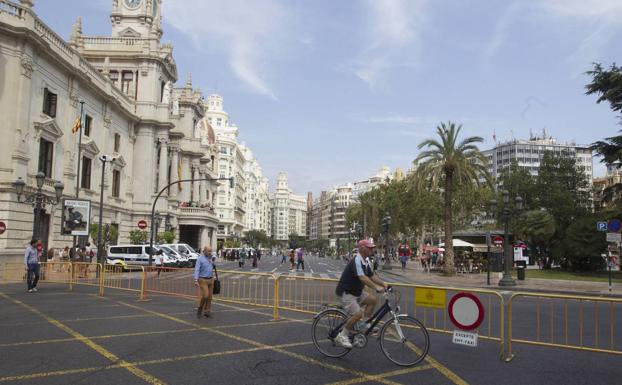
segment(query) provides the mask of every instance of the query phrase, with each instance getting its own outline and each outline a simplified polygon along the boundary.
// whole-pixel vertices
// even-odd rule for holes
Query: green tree
[[[535,179],[527,169],[519,166],[515,158],[511,163],[509,169],[504,169],[500,174],[497,182],[500,187],[510,193],[510,197],[520,196],[523,200],[524,209],[527,210],[536,208],[537,204]]]
[[[244,242],[248,244],[254,248],[261,246],[266,247],[269,243],[267,234],[262,230],[248,230],[244,235]]]
[[[566,231],[562,244],[564,258],[560,261],[565,268],[575,271],[593,271],[602,269],[606,266],[606,262],[600,255],[607,252],[607,243],[603,233],[596,231],[594,224],[601,218],[590,215],[587,215],[576,220],[571,223]]]
[[[102,241],[104,246],[109,245],[112,241],[116,241],[118,238],[118,231],[116,227],[106,224],[103,226]],[[92,240],[92,244],[97,245],[97,242],[99,230],[99,225],[95,223],[91,223],[89,229],[89,234]]]
[[[157,242],[167,244],[173,243],[175,239],[175,235],[174,231],[163,231],[165,232],[158,233],[157,236]]]
[[[593,63],[594,69],[586,73],[592,77],[592,81],[586,85],[586,95],[596,94],[599,95],[596,103],[609,102],[611,110],[618,112],[622,111],[622,67],[612,64],[608,70],[604,70],[600,63]],[[621,141],[618,141],[618,151],[610,154],[616,157],[606,163],[613,163],[613,160],[618,161],[622,161],[622,152],[620,152],[620,145]],[[622,115],[621,122],[622,124]]]
[[[140,230],[131,230],[129,234],[130,242],[133,244],[142,244],[146,242],[148,238],[148,234],[146,231]]]
[[[554,217],[545,210],[530,210],[522,213],[512,221],[512,230],[516,235],[526,241],[532,250],[536,252],[538,259],[548,255],[549,246],[556,230],[556,225]]]
[[[575,157],[565,152],[558,154],[549,151],[544,154],[535,186],[537,197],[537,207],[544,209],[555,218],[556,226],[556,232],[552,240],[550,251],[555,259],[560,262],[564,255],[565,248],[563,244],[567,229],[575,220],[589,214],[591,207],[589,184],[582,167],[577,165]]]
[[[446,126],[443,122],[436,128],[440,140],[429,139],[419,144],[418,149],[426,148],[414,161],[419,164],[419,172],[434,184],[443,184],[443,217],[446,249],[445,256],[445,273],[450,276],[455,274],[453,246],[453,195],[457,185],[468,185],[479,184],[482,179],[488,179],[487,166],[488,161],[475,144],[483,141],[482,137],[468,137],[459,142],[458,139],[462,126],[457,126],[449,121]]]

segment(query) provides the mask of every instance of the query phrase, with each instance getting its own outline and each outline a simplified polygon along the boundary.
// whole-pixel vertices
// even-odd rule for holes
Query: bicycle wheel
[[[319,352],[326,356],[335,358],[344,356],[351,350],[343,347],[336,343],[335,338],[341,330],[340,326],[344,324],[348,317],[343,311],[336,309],[326,309],[316,316],[312,324],[312,339],[315,346]]]
[[[415,318],[405,315],[401,315],[397,317],[398,322],[393,318],[389,320],[385,323],[380,331],[380,343],[383,354],[390,360],[396,364],[402,366],[412,366],[421,362],[426,356],[428,352],[430,344],[428,332],[422,323]]]

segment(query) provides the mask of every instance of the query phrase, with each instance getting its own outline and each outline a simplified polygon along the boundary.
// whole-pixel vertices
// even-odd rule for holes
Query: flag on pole
[[[75,122],[72,128],[72,133],[77,133],[81,128],[81,119],[82,118],[78,117]]]

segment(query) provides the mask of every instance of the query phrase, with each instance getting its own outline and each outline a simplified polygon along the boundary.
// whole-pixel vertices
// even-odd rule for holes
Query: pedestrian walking
[[[304,261],[304,252],[302,248],[300,248],[297,250],[296,257],[297,262],[296,267],[296,271],[299,271],[300,267],[303,271],[305,270]]]
[[[28,292],[32,293],[37,291],[36,287],[39,279],[39,263],[37,247],[36,246],[38,241],[36,239],[32,239],[29,244],[26,248],[24,258],[25,269],[27,273],[27,288]]]
[[[253,253],[252,251],[252,266],[253,268],[257,268],[258,257],[257,252],[258,251],[254,251]]]
[[[285,264],[287,259],[287,254],[286,256],[285,250],[281,250],[282,257],[281,262],[281,264]]]
[[[291,249],[289,254],[289,258],[291,267],[291,271],[293,271],[295,268],[295,250],[293,249]]]
[[[197,260],[193,276],[194,277],[195,285],[199,287],[201,299],[197,311],[197,318],[201,318],[201,316],[210,317],[211,315],[211,307],[212,301],[214,280],[213,276],[214,270],[214,262],[210,259],[212,249],[208,246],[203,248],[202,252]]]
[[[157,251],[154,256],[155,260],[155,264],[157,272],[157,276],[159,277],[162,269],[163,259],[163,252],[161,249]]]
[[[239,253],[239,261],[238,259],[239,267],[241,268],[243,267],[245,263],[245,259],[246,259],[248,254],[247,253],[246,249],[242,249]]]

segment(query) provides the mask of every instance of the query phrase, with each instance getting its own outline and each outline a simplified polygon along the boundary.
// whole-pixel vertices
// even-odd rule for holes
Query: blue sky
[[[407,169],[417,154],[417,144],[432,136],[438,122],[449,120],[463,124],[463,135],[481,135],[485,140],[482,149],[491,148],[494,132],[498,140],[529,137],[530,132],[541,133],[543,129],[561,142],[590,143],[615,134],[620,128],[616,117],[605,104],[596,105],[596,97],[583,95],[591,62],[618,63],[622,33],[622,1],[616,0],[452,0],[425,1],[421,0],[163,0],[164,40],[172,42],[182,85],[189,71],[195,84],[207,94],[216,92],[224,96],[225,108],[240,130],[240,139],[254,151],[273,187],[278,171],[286,171],[295,193],[317,192],[348,181],[365,179],[383,165]],[[35,10],[44,21],[67,39],[76,16],[82,16],[85,35],[110,35],[109,15],[113,0],[35,0]],[[605,172],[595,161],[597,175]]]

